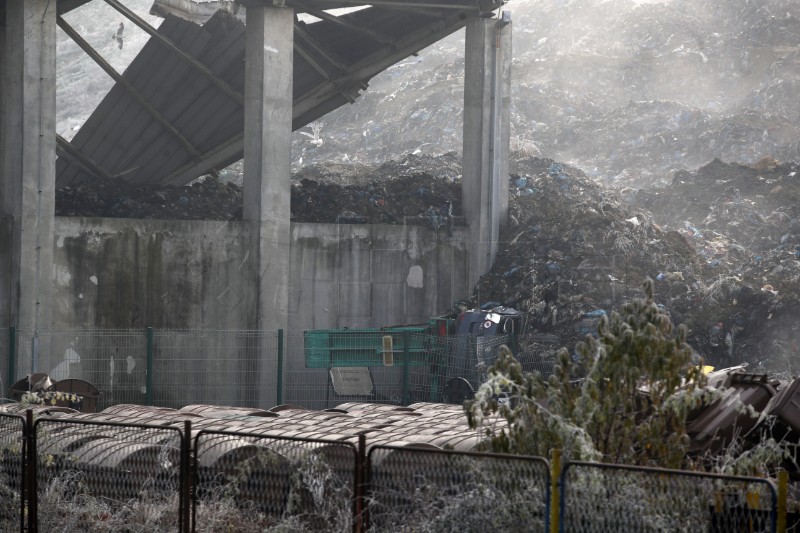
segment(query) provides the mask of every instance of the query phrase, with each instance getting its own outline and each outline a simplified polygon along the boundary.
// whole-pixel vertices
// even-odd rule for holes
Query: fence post
[[[402,388],[402,403],[405,407],[410,404],[409,393],[409,375],[410,353],[410,331],[403,331],[403,365]]]
[[[550,514],[550,533],[558,533],[560,528],[559,518],[561,502],[560,493],[561,461],[561,449],[553,449],[551,453],[551,491]]]
[[[37,462],[36,439],[34,428],[33,411],[27,408],[25,415],[25,442],[27,450],[26,457],[26,463],[23,475],[24,484],[23,495],[23,506],[27,501],[28,521],[28,529],[29,533],[36,533],[38,530],[38,513],[37,508],[38,498],[37,477]]]
[[[283,374],[284,352],[284,333],[283,329],[278,329],[277,346],[277,390],[276,405],[283,405]]]
[[[153,406],[153,358],[154,336],[154,332],[153,328],[148,326],[146,330],[147,341],[146,344],[146,398],[145,400],[147,406]]]
[[[368,528],[365,505],[365,493],[368,481],[366,473],[367,466],[366,463],[366,437],[364,433],[358,433],[358,447],[356,459],[355,480],[355,493],[354,520],[353,529],[355,533],[361,533]]]
[[[10,325],[8,333],[9,337],[8,348],[8,367],[7,382],[5,387],[4,396],[8,398],[10,387],[14,384],[16,376],[16,328]]]
[[[187,418],[184,422],[184,427],[183,436],[181,440],[180,477],[180,511],[179,530],[186,533],[191,532],[190,513],[193,499],[192,494],[192,470],[190,453],[191,445],[191,421]]]
[[[786,470],[780,470],[778,474],[777,509],[777,516],[776,533],[785,533],[787,526],[787,509],[788,487],[788,474]]]

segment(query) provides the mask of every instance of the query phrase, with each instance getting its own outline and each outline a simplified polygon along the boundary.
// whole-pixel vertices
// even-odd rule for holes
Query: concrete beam
[[[249,261],[255,298],[254,307],[256,314],[253,327],[260,330],[288,329],[288,313],[290,237],[291,161],[292,110],[293,102],[293,43],[294,11],[290,8],[262,5],[248,6],[246,29],[243,217],[250,233],[250,248]],[[262,383],[274,383],[270,371],[262,359]],[[262,405],[269,405],[274,391],[264,391],[265,396],[259,399]]]
[[[36,330],[51,327],[51,304],[53,285],[53,239],[54,234],[56,141],[55,128],[56,104],[56,11],[54,2],[47,0],[7,0],[5,35],[2,54],[2,139],[3,165],[0,180],[0,214],[13,217],[11,261],[10,297],[7,302],[10,322],[22,329]]]
[[[462,204],[467,223],[470,229],[473,248],[470,252],[470,279],[473,283],[491,268],[497,252],[500,227],[507,215],[508,205],[508,165],[510,130],[510,116],[511,26],[505,22],[490,18],[471,19],[466,25],[465,55]]]

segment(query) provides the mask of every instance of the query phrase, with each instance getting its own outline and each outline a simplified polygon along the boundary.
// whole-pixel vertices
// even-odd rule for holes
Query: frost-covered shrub
[[[494,451],[547,456],[552,448],[560,448],[568,459],[677,467],[684,463],[689,442],[686,432],[686,419],[691,411],[709,402],[712,394],[705,387],[705,378],[696,362],[692,362],[692,350],[686,343],[685,327],[674,328],[668,316],[654,303],[652,279],[644,283],[645,298],[631,301],[609,317],[604,316],[598,325],[596,338],[590,335],[577,345],[574,355],[562,347],[553,375],[546,381],[537,374],[525,373],[509,350],[503,350],[489,373],[489,377],[466,408],[472,427],[486,426],[487,415],[498,415],[508,422],[508,427],[498,430],[488,426],[485,447]],[[498,397],[507,397],[509,401],[499,402]]]

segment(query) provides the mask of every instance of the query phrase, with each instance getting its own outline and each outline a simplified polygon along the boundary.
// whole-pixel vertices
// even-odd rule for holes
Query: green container
[[[308,330],[304,332],[306,368],[359,367],[370,367],[385,366],[384,336],[392,336],[393,365],[398,366],[402,365],[402,355],[405,349],[404,342],[404,332],[409,332],[409,352],[411,356],[411,365],[427,364],[426,339],[429,329],[427,325],[369,329],[344,329]]]

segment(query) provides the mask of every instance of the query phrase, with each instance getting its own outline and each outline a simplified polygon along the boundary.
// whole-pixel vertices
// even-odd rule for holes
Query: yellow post
[[[777,533],[785,533],[787,525],[787,510],[788,488],[788,474],[784,469],[778,472],[777,511]]]
[[[553,449],[551,452],[551,494],[550,517],[550,533],[559,533],[559,528],[560,494],[559,483],[561,472],[561,449]]]

